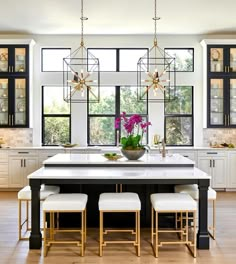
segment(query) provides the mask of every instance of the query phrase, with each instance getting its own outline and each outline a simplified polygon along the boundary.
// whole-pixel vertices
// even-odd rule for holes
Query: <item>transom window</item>
[[[63,58],[64,58],[70,55],[71,49],[69,48],[43,48],[42,51],[41,57],[42,61],[41,66],[41,70],[44,72],[62,72],[63,70]]]

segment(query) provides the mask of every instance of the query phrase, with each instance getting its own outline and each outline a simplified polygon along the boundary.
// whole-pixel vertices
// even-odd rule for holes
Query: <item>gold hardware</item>
[[[227,72],[227,66],[224,67],[224,72]]]
[[[226,127],[227,121],[227,115],[225,113],[224,118],[224,124]]]
[[[12,65],[11,69],[12,68],[11,72],[14,72],[14,67]]]
[[[10,126],[11,124],[11,119],[9,114],[9,119],[8,122]]]
[[[228,114],[228,126],[230,126],[230,116]]]
[[[8,72],[12,72],[9,70],[11,69],[9,65],[8,67]]]
[[[230,66],[228,66],[228,72],[230,72]]]
[[[14,118],[12,114],[11,116],[12,124],[11,124],[13,127],[14,123]]]

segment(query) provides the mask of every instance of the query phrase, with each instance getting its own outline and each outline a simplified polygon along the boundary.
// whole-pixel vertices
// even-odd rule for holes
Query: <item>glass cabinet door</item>
[[[210,79],[210,124],[213,125],[225,125],[224,108],[224,83],[223,79]]]
[[[10,116],[9,118],[8,100],[8,79],[2,79],[4,78],[0,79],[0,126],[8,125],[9,120]]]
[[[225,71],[224,58],[224,49],[222,48],[217,48],[213,47],[215,48],[210,48],[210,72],[223,72]]]
[[[228,125],[236,125],[236,79],[230,79],[230,112],[229,121]]]
[[[229,71],[232,72],[236,72],[236,48],[230,48],[230,67]]]
[[[8,72],[9,67],[8,56],[8,48],[0,48],[0,72]]]
[[[17,78],[19,79],[15,79],[15,110],[14,125],[26,125],[26,79],[24,78]]]
[[[14,68],[14,72],[26,72],[26,48],[15,48],[15,60],[14,58],[15,63]]]

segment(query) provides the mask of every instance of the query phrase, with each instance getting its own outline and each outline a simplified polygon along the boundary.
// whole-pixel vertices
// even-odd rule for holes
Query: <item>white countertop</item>
[[[27,179],[91,179],[135,179],[184,179],[210,179],[211,177],[204,172],[195,167],[189,168],[137,168],[133,167],[129,168],[119,167],[92,168],[88,167],[84,168],[72,167],[69,168],[65,167],[56,168],[58,167],[43,167],[29,175]]]
[[[43,162],[44,165],[86,165],[90,166],[95,165],[110,165],[108,166],[117,165],[134,165],[138,166],[140,165],[144,165],[169,166],[194,166],[195,162],[178,154],[171,154],[170,156],[168,153],[164,159],[161,154],[144,154],[144,156],[138,160],[128,160],[124,157],[116,161],[107,160],[102,154],[83,154],[63,153],[61,154],[57,154]]]

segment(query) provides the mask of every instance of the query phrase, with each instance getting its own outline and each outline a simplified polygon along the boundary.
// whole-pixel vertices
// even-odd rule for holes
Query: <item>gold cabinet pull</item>
[[[225,113],[224,118],[224,126],[226,126],[227,122],[227,115]]]
[[[11,118],[9,114],[9,121],[8,119],[9,125],[11,125]]]
[[[12,127],[14,123],[14,120],[13,117],[14,119],[13,115],[11,115]]]
[[[228,66],[228,72],[230,72],[230,66]]]
[[[230,126],[230,115],[228,115],[228,126]]]
[[[227,66],[224,66],[224,72],[227,72]]]
[[[12,66],[12,71],[10,72],[14,72],[14,66]]]

